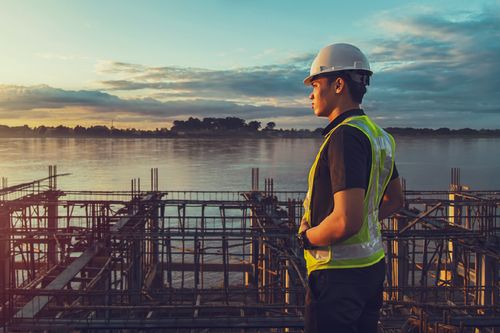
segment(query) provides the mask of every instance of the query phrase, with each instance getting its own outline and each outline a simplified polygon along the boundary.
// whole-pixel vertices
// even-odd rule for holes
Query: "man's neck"
[[[359,109],[359,103],[355,103],[350,101],[349,102],[339,103],[332,111],[328,117],[329,121],[331,122],[336,118],[345,112],[354,109]]]

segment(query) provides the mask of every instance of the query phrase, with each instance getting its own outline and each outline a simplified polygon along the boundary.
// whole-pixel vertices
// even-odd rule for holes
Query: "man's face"
[[[311,106],[316,116],[321,117],[328,117],[335,107],[337,102],[337,95],[334,89],[334,82],[330,82],[326,77],[320,77],[313,80],[311,85],[313,90],[309,96],[309,97],[312,102]]]

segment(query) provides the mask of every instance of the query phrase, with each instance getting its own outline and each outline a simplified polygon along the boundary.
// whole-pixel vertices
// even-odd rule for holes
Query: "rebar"
[[[304,262],[295,237],[303,213],[302,200],[305,192],[277,192],[273,179],[265,179],[265,191],[258,191],[258,169],[252,169],[252,191],[159,191],[157,169],[151,169],[151,192],[140,191],[139,179],[131,181],[131,191],[61,191],[56,188],[56,168],[51,166],[48,178],[0,189],[0,280],[1,328],[5,331],[26,331],[40,329],[105,330],[136,329],[141,321],[148,330],[159,332],[174,328],[247,331],[266,330],[293,332],[302,330],[305,290],[307,283]],[[472,191],[459,184],[459,170],[453,170],[451,191],[406,191],[406,208],[382,222],[382,233],[386,251],[387,275],[381,321],[384,328],[417,329],[424,332],[472,332],[476,329],[499,330],[499,264],[500,191]]]

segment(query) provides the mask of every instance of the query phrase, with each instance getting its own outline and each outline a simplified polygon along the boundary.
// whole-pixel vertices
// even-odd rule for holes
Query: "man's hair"
[[[367,91],[365,84],[354,81],[351,77],[348,72],[344,71],[333,73],[326,76],[330,85],[338,78],[342,78],[345,82],[348,88],[349,93],[353,101],[357,103],[361,104],[364,96]]]

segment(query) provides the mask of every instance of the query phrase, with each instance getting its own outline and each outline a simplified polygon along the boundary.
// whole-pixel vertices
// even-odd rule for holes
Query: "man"
[[[299,241],[303,245],[308,275],[309,287],[307,291],[305,321],[306,333],[321,332],[356,333],[367,333],[376,332],[382,300],[383,284],[385,277],[385,261],[379,221],[396,212],[403,204],[402,190],[394,161],[395,144],[393,138],[366,116],[360,106],[372,73],[367,59],[359,49],[349,44],[334,44],[321,49],[312,64],[310,74],[303,82],[307,85],[311,85],[313,90],[310,96],[315,116],[328,118],[330,123],[323,132],[325,139],[317,155],[309,174],[308,192],[304,204],[305,212],[299,231]]]

